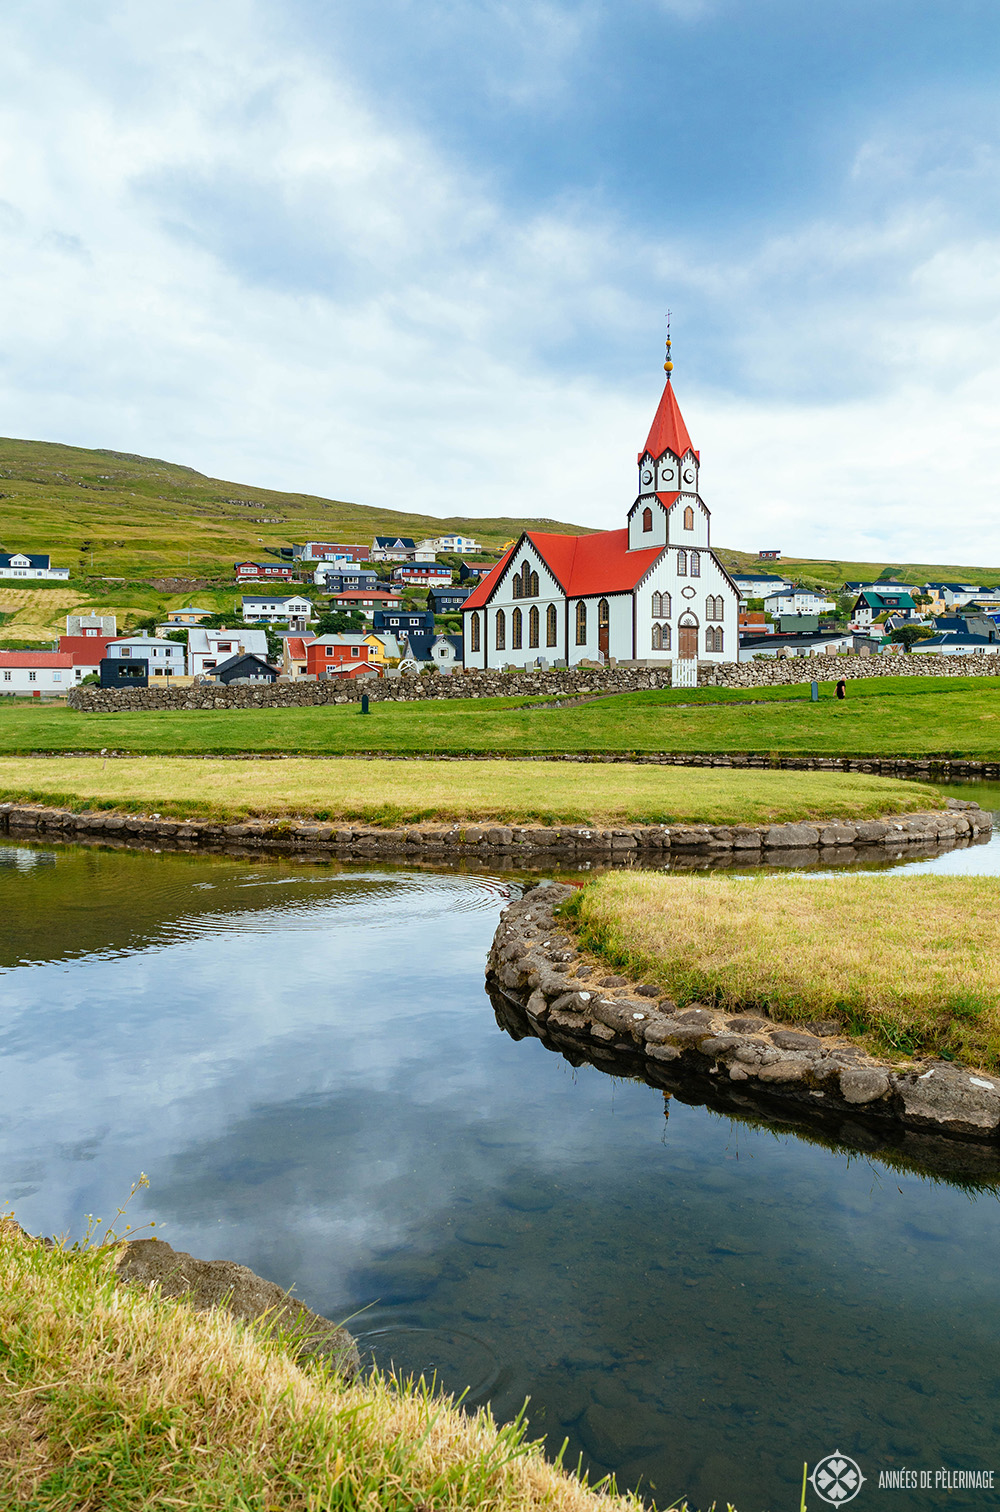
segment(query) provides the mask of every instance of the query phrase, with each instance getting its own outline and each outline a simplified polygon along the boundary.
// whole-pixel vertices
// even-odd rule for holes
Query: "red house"
[[[293,566],[276,561],[267,563],[245,561],[234,564],[237,581],[270,580],[293,581],[296,575]]]
[[[339,675],[354,675],[368,668],[369,648],[364,636],[357,634],[323,636],[306,644],[307,674],[319,677],[333,673]]]
[[[58,644],[59,653],[71,655],[75,681],[91,674],[99,674],[101,659],[107,655],[106,649],[109,642],[117,637],[92,635],[74,636],[64,635],[59,637]]]

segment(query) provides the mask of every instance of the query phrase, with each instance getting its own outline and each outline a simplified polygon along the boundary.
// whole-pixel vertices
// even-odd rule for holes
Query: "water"
[[[516,881],[439,872],[0,844],[0,1040],[2,1199],[31,1232],[81,1232],[88,1211],[107,1219],[141,1169],[152,1183],[128,1211],[179,1248],[245,1263],[351,1327],[377,1362],[430,1373],[506,1418],[529,1396],[532,1431],[658,1500],[731,1501],[743,1512],[796,1507],[802,1464],[838,1449],[857,1457],[870,1480],[855,1505],[872,1506],[880,1468],[994,1468],[1000,1420],[1000,1314],[996,1273],[1000,1206],[989,1182],[974,1188],[685,1105],[500,1033],[483,989],[483,964],[499,911]],[[997,843],[916,865],[1000,870]],[[951,1507],[995,1505],[991,1492],[952,1493]],[[904,1505],[936,1507],[942,1494],[909,1492]]]

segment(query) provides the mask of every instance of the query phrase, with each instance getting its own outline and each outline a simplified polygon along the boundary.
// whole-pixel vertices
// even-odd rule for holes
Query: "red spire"
[[[668,376],[642,455],[648,453],[654,460],[658,460],[668,450],[680,459],[688,451],[694,449]]]

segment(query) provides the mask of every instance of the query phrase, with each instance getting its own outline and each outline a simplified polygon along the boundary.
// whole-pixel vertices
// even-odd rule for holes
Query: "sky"
[[[451,0],[87,0],[8,0],[0,17],[0,434],[161,456],[237,482],[434,514],[540,516],[617,529],[637,491],[636,461],[661,391],[665,312],[671,310],[676,393],[702,460],[701,485],[718,545],[890,563],[1000,564],[1000,33],[995,0]]]

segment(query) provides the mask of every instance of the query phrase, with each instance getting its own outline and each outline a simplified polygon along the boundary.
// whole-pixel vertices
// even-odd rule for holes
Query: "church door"
[[[602,598],[599,602],[598,609],[598,647],[600,655],[606,660],[609,655],[609,626],[610,622],[609,607],[607,600]]]
[[[690,617],[686,616],[687,622],[681,621],[678,630],[678,653],[681,658],[698,658],[698,629],[697,622],[692,621]]]

